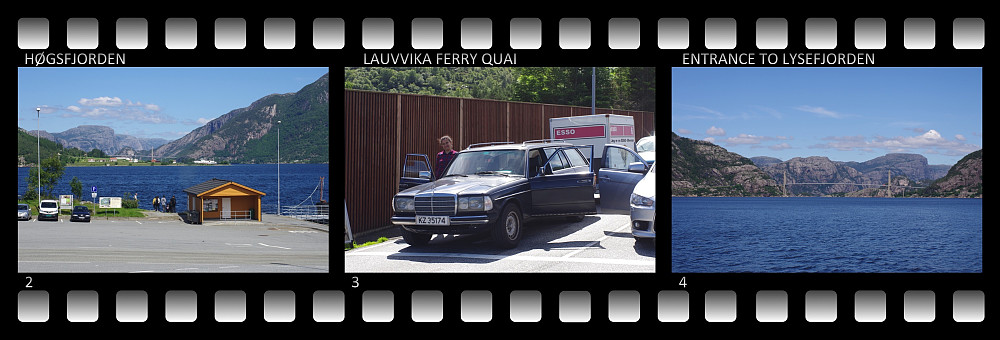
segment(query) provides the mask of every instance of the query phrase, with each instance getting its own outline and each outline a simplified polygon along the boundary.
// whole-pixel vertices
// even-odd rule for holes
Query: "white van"
[[[59,202],[56,200],[41,200],[39,207],[39,212],[37,220],[51,219],[49,220],[58,220],[59,212]]]

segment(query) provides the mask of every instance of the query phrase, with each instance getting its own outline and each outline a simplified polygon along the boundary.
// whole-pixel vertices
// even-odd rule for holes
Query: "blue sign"
[[[92,192],[97,192],[97,187],[95,186],[92,187]]]

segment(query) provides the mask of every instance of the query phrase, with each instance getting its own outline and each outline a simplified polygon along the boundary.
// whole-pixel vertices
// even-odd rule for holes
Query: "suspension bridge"
[[[783,196],[787,197],[787,185],[839,185],[860,186],[864,188],[868,187],[877,188],[885,187],[889,197],[892,197],[892,191],[893,187],[903,189],[903,194],[905,195],[906,189],[921,189],[926,187],[918,186],[892,186],[892,178],[891,171],[888,171],[888,180],[886,184],[870,183],[797,183],[788,183],[787,178],[787,170],[783,174],[782,190]]]

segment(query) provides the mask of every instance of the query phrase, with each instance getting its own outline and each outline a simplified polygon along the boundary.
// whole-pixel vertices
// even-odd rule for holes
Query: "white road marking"
[[[267,247],[270,247],[283,249],[290,250],[291,248],[282,247],[278,246],[274,246],[261,243],[258,243],[259,245]]]

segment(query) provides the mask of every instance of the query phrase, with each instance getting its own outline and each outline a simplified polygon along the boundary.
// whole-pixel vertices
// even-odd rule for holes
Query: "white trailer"
[[[604,145],[609,144],[621,145],[634,151],[636,138],[633,117],[625,115],[603,114],[553,118],[549,119],[550,129],[550,138],[567,141],[575,145],[594,145],[594,159],[603,159]]]

